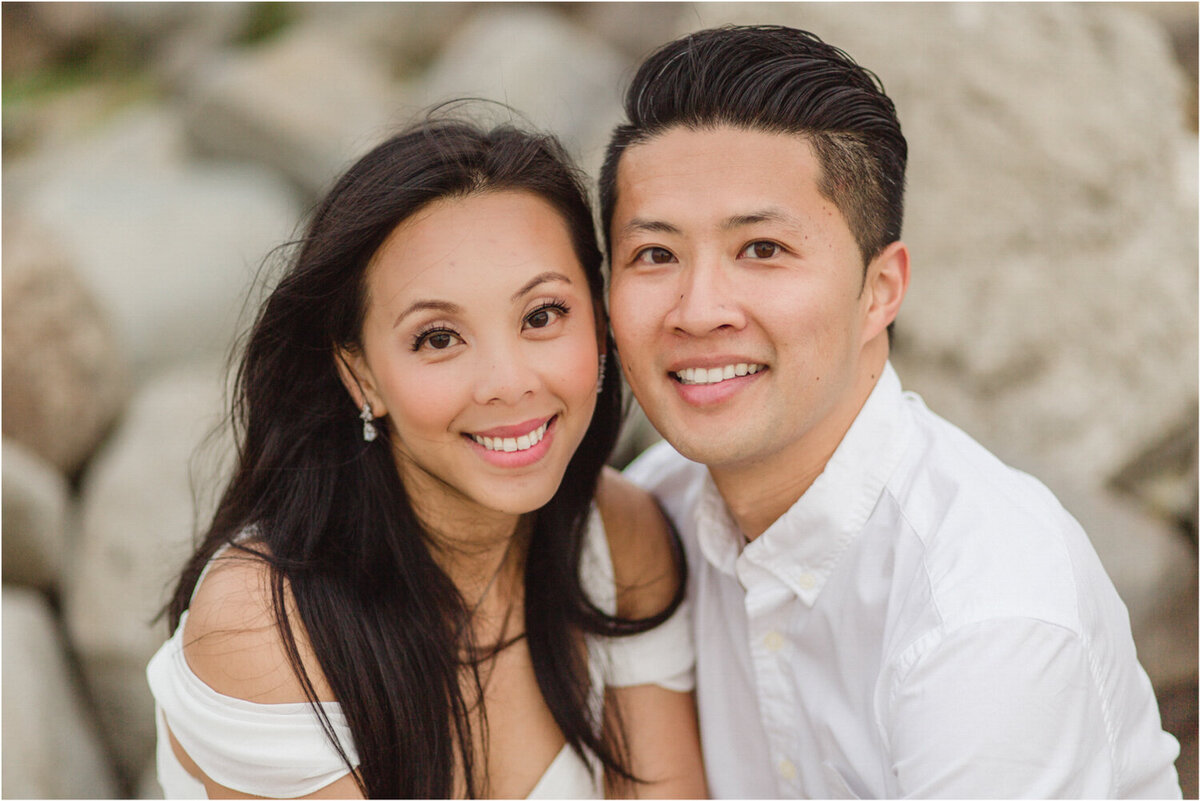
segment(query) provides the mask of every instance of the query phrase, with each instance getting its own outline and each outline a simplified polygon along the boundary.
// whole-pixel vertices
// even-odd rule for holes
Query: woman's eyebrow
[[[432,300],[418,300],[411,304],[397,316],[393,324],[393,328],[397,327],[409,315],[418,311],[429,310],[439,311],[449,315],[453,315],[461,312],[461,307],[448,301]]]
[[[561,281],[569,284],[572,283],[570,278],[563,274],[553,271],[546,271],[534,277],[510,297],[512,301],[518,300],[538,286],[543,283],[554,281]]]

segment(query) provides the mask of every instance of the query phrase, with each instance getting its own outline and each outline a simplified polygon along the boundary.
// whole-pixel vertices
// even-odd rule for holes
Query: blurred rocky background
[[[908,387],[1009,461],[1042,477],[1087,528],[1129,609],[1140,656],[1157,690],[1166,726],[1184,743],[1179,765],[1186,796],[1196,797],[1197,557],[1197,6],[1193,3],[1069,4],[449,4],[3,3],[3,29],[3,797],[154,797],[152,701],[144,679],[144,664],[168,633],[155,616],[218,488],[231,446],[213,431],[224,409],[224,359],[270,273],[259,271],[341,169],[393,128],[432,102],[467,95],[501,99],[561,136],[594,176],[623,88],[640,56],[678,33],[727,22],[785,23],[811,29],[878,73],[898,107],[911,151],[906,237],[915,259],[911,291],[898,325],[894,360]],[[635,412],[616,461],[626,461],[654,437]]]

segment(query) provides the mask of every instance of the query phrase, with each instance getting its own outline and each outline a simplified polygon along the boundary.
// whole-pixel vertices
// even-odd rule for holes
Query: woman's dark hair
[[[859,66],[850,56],[806,31],[780,26],[729,26],[695,32],[667,44],[643,61],[626,92],[624,109],[629,122],[614,129],[600,175],[599,190],[603,233],[611,248],[610,229],[616,198],[617,169],[624,150],[678,126],[700,129],[722,125],[803,136],[810,142],[821,168],[820,190],[844,215],[866,263],[901,235],[907,146],[893,105],[875,74]]]
[[[338,376],[336,350],[359,347],[366,295],[365,271],[373,255],[397,225],[434,200],[502,190],[530,191],[560,213],[588,280],[597,315],[604,316],[602,262],[582,181],[556,139],[504,125],[488,130],[461,120],[431,117],[380,144],[348,170],[316,209],[289,267],[258,313],[236,374],[231,415],[238,442],[237,465],[204,538],[183,571],[167,612],[175,629],[205,565],[226,543],[270,564],[275,618],[291,664],[327,734],[346,759],[302,666],[284,605],[287,586],[322,670],[348,720],[359,759],[357,781],[369,797],[449,797],[452,793],[456,748],[470,796],[487,786],[472,758],[469,700],[460,688],[460,670],[479,666],[463,653],[478,653],[469,641],[468,605],[429,552],[430,535],[412,509],[388,443],[388,418],[377,420],[379,440],[363,442],[358,411]],[[590,426],[551,502],[533,514],[524,575],[525,633],[539,687],[567,742],[581,757],[590,752],[610,775],[632,779],[620,730],[602,729],[590,708],[586,655],[579,647],[579,631],[616,636],[644,631],[665,620],[682,599],[682,584],[670,606],[651,618],[633,621],[609,616],[595,607],[580,587],[579,567],[585,526],[601,469],[615,442],[621,417],[620,370],[609,366]],[[234,541],[251,527],[266,549],[244,548]],[[608,359],[617,358],[609,336]]]

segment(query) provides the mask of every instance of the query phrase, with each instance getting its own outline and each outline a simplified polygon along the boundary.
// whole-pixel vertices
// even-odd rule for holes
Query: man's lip
[[[487,430],[470,431],[470,434],[481,437],[500,438],[517,438],[528,434],[538,429],[552,419],[554,415],[541,417],[513,425],[495,427]]]
[[[766,365],[766,361],[743,356],[720,356],[716,357],[706,356],[702,358],[676,361],[667,367],[667,373],[676,374],[683,370],[691,368],[698,369],[705,369],[722,368],[728,365],[735,365],[740,363]]]

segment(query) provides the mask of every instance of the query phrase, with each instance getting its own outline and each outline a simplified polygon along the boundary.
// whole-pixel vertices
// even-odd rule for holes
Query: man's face
[[[685,456],[716,469],[784,465],[813,451],[828,459],[865,399],[860,361],[865,344],[883,335],[883,356],[870,368],[877,373],[886,357],[886,336],[864,285],[864,262],[840,210],[817,190],[820,167],[807,141],[799,136],[725,127],[697,131],[678,127],[626,150],[620,161],[612,226],[611,319],[626,378],[653,425]]]

